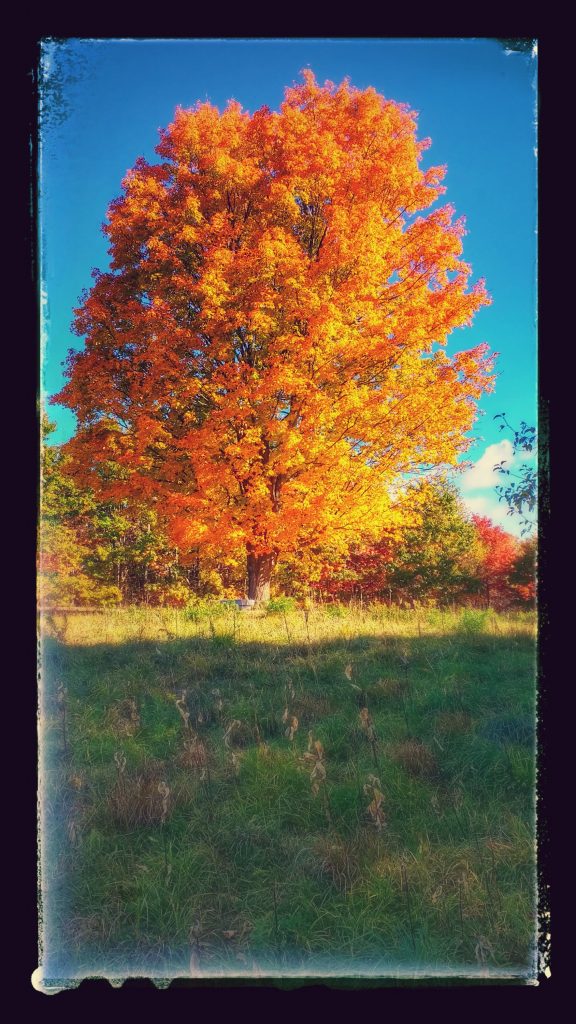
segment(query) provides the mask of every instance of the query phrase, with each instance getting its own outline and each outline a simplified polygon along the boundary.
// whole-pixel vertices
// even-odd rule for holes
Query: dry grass
[[[163,788],[166,765],[160,761],[150,760],[142,766],[138,772],[128,773],[125,768],[119,772],[105,799],[104,806],[106,818],[116,826],[123,830],[144,826],[154,826],[164,822],[171,809],[171,801],[166,807],[166,800]]]
[[[391,759],[415,777],[426,779],[434,779],[438,773],[438,762],[433,752],[423,743],[414,739],[410,739],[390,746],[388,752]]]
[[[210,617],[193,618],[183,609],[118,608],[105,614],[68,614],[66,624],[66,644],[121,644],[133,641],[155,641],[161,650],[167,639],[188,639],[198,637],[219,638],[233,637],[233,616],[230,610],[216,604]],[[301,613],[291,613],[288,618],[291,643],[298,646],[304,655],[308,648],[308,632],[312,641],[320,642],[337,638],[345,644],[363,638],[374,640],[380,634],[388,643],[416,637],[444,637],[447,644],[455,643],[451,633],[456,634],[467,612],[412,612],[379,606],[343,614],[342,618],[334,618],[329,607],[317,606],[309,612],[308,631]],[[236,615],[236,643],[259,643],[264,634],[269,642],[284,647],[287,641],[285,626],[281,616],[251,611]],[[510,638],[535,637],[535,619],[531,613],[522,612],[505,615],[489,614],[480,636]],[[44,616],[44,628],[49,634],[54,617]]]
[[[456,711],[452,712],[444,712],[436,716],[436,728],[439,733],[445,735],[453,735],[465,733],[470,731],[472,727],[472,721],[471,717],[468,713],[461,711]]]
[[[106,725],[116,737],[123,737],[134,736],[140,726],[140,718],[136,704],[133,698],[125,698],[114,703],[108,710],[106,717]]]

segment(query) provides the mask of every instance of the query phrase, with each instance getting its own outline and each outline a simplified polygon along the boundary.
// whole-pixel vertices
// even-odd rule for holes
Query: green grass
[[[338,611],[315,607],[308,616],[291,608],[266,614],[207,608],[195,613],[130,609],[68,618],[58,639],[46,635],[43,648],[42,787],[44,974],[56,978],[130,972],[176,976],[188,971],[239,974],[262,970],[382,974],[419,970],[425,973],[482,970],[531,976],[535,939],[534,790],[534,623],[531,615],[403,612],[385,608]],[[323,745],[326,780],[313,795],[308,733]],[[364,789],[373,774],[379,779],[386,825],[377,830]],[[377,736],[371,744],[358,714],[366,703]],[[185,688],[190,734],[175,702]],[[292,741],[286,736],[285,708],[299,723]],[[159,785],[170,787],[164,812]],[[64,703],[56,698],[59,683],[66,687]]]

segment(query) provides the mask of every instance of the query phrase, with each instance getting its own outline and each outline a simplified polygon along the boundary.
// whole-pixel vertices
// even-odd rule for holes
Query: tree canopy
[[[183,551],[197,544],[244,549],[248,555],[249,596],[265,598],[271,573],[279,557],[327,545],[343,553],[352,539],[377,534],[395,518],[389,489],[398,477],[428,466],[452,465],[466,448],[481,394],[492,386],[493,358],[484,344],[448,357],[443,349],[452,330],[469,324],[477,310],[489,300],[482,280],[469,287],[471,267],[461,259],[464,223],[447,204],[419,217],[442,196],[445,167],[420,167],[429,140],[417,141],[415,112],[368,89],[360,91],[348,83],[318,85],[311,71],[304,71],[302,83],[288,89],[279,113],[264,107],[251,114],[232,101],[222,113],[208,103],[176,111],[174,122],[162,131],[155,165],[140,158],[124,178],[122,195],[111,203],[104,229],[110,241],[110,269],[97,272],[76,313],[75,332],[86,339],[83,350],[69,352],[65,386],[55,400],[76,411],[79,427],[67,447],[70,468],[79,482],[113,498],[127,497],[154,507]]]

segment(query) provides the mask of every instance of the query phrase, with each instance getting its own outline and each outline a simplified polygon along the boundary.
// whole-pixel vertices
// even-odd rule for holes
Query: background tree
[[[64,471],[65,458],[59,446],[51,446],[46,442],[56,428],[43,411],[41,421],[41,516],[39,525],[38,572],[38,598],[41,606],[48,607],[95,604],[116,604],[122,596],[118,588],[94,577],[87,569],[86,564],[92,550],[84,541],[81,523],[95,508],[88,495],[81,492]]]
[[[321,590],[328,595],[345,600],[353,598],[389,598],[391,591],[390,569],[393,558],[394,547],[388,539],[382,539],[367,545],[359,544],[353,545],[347,558],[334,565],[325,566],[319,585]]]
[[[115,604],[120,601],[153,603],[184,604],[190,598],[191,588],[201,590],[201,574],[195,565],[193,553],[182,556],[159,527],[155,511],[126,501],[114,502],[97,498],[91,490],[79,487],[67,473],[67,457],[61,446],[46,443],[56,427],[42,414],[42,494],[39,555],[39,595],[43,605],[60,606]]]
[[[405,525],[394,535],[382,536],[379,541],[368,546],[358,545],[343,562],[333,567],[326,567],[321,585],[328,594],[346,598],[362,595],[368,598],[380,597],[396,604],[412,605],[416,603],[442,605],[465,599],[477,593],[481,586],[479,571],[485,550],[480,541],[477,530],[467,514],[456,488],[442,478],[434,480],[423,480],[412,484],[398,502]]]
[[[468,517],[456,487],[444,480],[431,481],[423,480],[413,488],[410,499],[418,517],[417,522],[403,532],[401,543],[392,549],[388,570],[388,583],[394,602],[403,604],[428,603],[441,606],[464,599],[476,591],[478,566],[482,553],[473,524]]]
[[[534,605],[536,594],[537,550],[537,544],[536,537],[531,537],[521,542],[519,552],[510,573],[510,583],[513,588],[517,598],[520,602],[530,607]]]
[[[468,289],[471,268],[461,260],[464,225],[447,205],[418,217],[442,195],[444,167],[419,167],[429,140],[417,142],[415,113],[369,89],[360,92],[349,84],[318,86],[311,71],[304,71],[304,83],[288,90],[279,114],[264,107],[251,116],[232,101],[222,114],[208,103],[177,112],[173,123],[161,133],[158,165],[139,159],[123,181],[123,194],[110,205],[105,231],[110,241],[111,269],[98,273],[76,314],[75,331],[86,338],[84,350],[69,353],[66,385],[55,400],[76,411],[79,429],[67,446],[75,479],[116,501],[129,496],[155,509],[182,551],[199,544],[247,552],[248,595],[258,600],[268,597],[270,576],[280,556],[329,545],[343,552],[360,533],[377,535],[393,516],[388,488],[398,475],[441,464],[453,464],[470,443],[465,436],[475,419],[477,399],[492,385],[492,362],[485,345],[447,357],[443,348],[452,329],[466,325],[488,298],[482,281]]]
[[[519,556],[521,547],[520,541],[487,518],[474,515],[472,519],[482,548],[482,553],[478,572],[484,603],[488,606],[504,608],[515,600],[517,595],[511,583],[511,574]]]

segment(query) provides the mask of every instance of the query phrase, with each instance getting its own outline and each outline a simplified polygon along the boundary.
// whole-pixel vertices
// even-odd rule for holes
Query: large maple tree
[[[469,288],[471,267],[461,260],[464,225],[448,204],[417,217],[442,195],[445,167],[420,167],[429,140],[417,141],[415,112],[368,89],[317,83],[307,70],[302,83],[288,89],[278,113],[264,107],[251,115],[232,101],[222,113],[208,103],[177,110],[172,124],[161,133],[158,164],[139,159],[125,177],[121,196],[110,204],[105,231],[110,241],[110,270],[94,273],[94,284],[76,312],[75,331],[86,339],[83,350],[69,352],[64,388],[55,400],[76,411],[79,426],[67,449],[76,477],[98,491],[157,503],[180,547],[203,544],[246,549],[249,597],[265,599],[277,557],[325,545],[344,551],[351,540],[377,534],[393,515],[389,486],[397,477],[423,466],[453,464],[465,449],[480,395],[492,384],[492,359],[485,344],[449,357],[442,348],[453,329],[469,324],[478,308],[489,301],[482,280]]]

